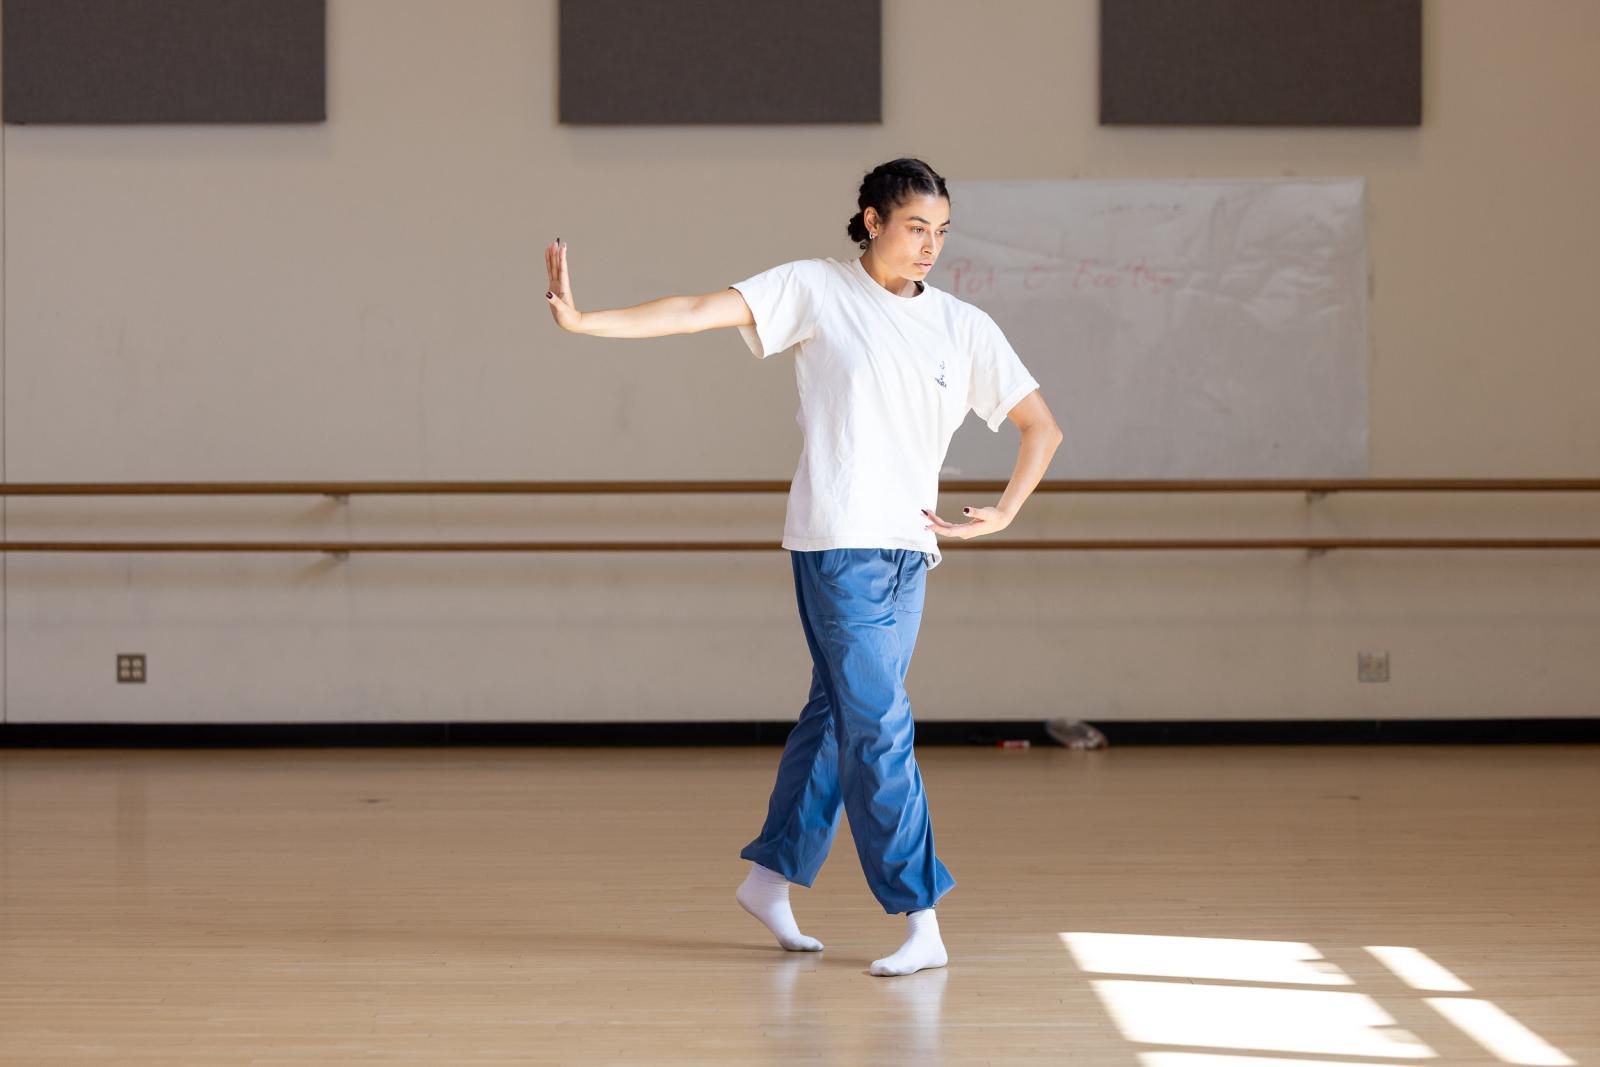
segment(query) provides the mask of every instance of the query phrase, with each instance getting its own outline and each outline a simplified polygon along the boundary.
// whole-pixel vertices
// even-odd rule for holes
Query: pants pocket
[[[924,608],[927,573],[928,569],[926,558],[921,552],[908,551],[901,567],[900,579],[893,610],[920,613]]]
[[[862,548],[841,548],[802,553],[802,566],[808,578],[807,600],[810,613],[818,618],[857,619],[881,616],[893,610],[900,569],[892,549]]]

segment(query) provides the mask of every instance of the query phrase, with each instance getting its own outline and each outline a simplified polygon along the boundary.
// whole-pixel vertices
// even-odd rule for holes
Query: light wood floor
[[[951,966],[895,980],[868,976],[867,963],[900,943],[904,920],[883,915],[866,890],[845,830],[815,889],[794,891],[802,928],[827,942],[822,955],[782,953],[730,895],[746,868],[736,852],[758,830],[778,749],[542,749],[0,750],[0,1063],[535,1063],[1098,1064],[1146,1067],[1275,1067],[1279,1065],[1600,1063],[1600,746],[1286,747],[1112,749],[1107,752],[927,747],[920,754],[941,853],[960,884],[939,908]]]

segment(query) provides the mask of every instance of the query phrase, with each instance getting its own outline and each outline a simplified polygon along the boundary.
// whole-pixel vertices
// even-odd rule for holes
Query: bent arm
[[[1039,483],[1064,436],[1043,398],[1037,389],[1013,406],[1007,418],[1020,428],[1021,434],[1018,457],[1011,478],[996,508],[1010,517],[1014,517]]]
[[[716,328],[755,324],[753,314],[738,289],[726,289],[698,295],[668,296],[630,307],[583,312],[576,332],[594,336],[621,338],[639,338],[694,333]]]

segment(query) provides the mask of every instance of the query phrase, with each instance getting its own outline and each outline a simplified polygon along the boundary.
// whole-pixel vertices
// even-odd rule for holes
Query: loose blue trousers
[[[922,779],[913,754],[914,727],[904,682],[921,622],[927,572],[925,554],[912,549],[848,548],[790,553],[800,617],[813,661],[811,694],[785,744],[763,829],[739,854],[809,888],[828,853],[844,810],[870,890],[889,914],[929,908],[956,883],[936,854]]]

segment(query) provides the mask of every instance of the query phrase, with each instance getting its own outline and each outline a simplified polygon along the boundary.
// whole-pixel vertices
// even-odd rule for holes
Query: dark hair
[[[849,237],[865,250],[868,244],[868,232],[864,220],[865,209],[870,206],[886,221],[892,214],[893,209],[913,196],[926,195],[948,199],[945,179],[919,158],[901,158],[879,165],[863,177],[858,194],[858,211],[847,223]]]

